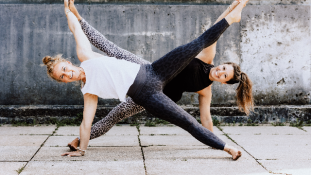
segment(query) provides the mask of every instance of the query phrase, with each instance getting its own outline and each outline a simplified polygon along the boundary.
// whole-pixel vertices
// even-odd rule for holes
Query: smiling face
[[[53,77],[56,78],[56,79],[66,83],[71,82],[78,81],[82,79],[84,74],[80,67],[79,67],[72,65],[72,63],[68,61],[64,62],[60,62],[55,65],[53,71]]]
[[[211,69],[209,76],[209,79],[212,81],[216,81],[220,82],[224,84],[226,84],[226,82],[233,78],[234,74],[234,69],[232,65],[225,64],[221,64],[223,65],[220,65]]]

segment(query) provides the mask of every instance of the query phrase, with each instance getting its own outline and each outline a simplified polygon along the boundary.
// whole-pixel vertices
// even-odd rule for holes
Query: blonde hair
[[[251,111],[254,111],[254,104],[252,92],[252,82],[247,75],[247,74],[241,71],[239,66],[235,63],[229,62],[225,63],[224,64],[232,65],[234,69],[234,75],[232,79],[226,82],[228,84],[232,84],[239,83],[239,85],[236,90],[237,106],[238,104],[239,110],[240,110],[248,115],[249,115]]]
[[[58,63],[62,62],[66,62],[67,60],[63,58],[61,54],[59,54],[53,57],[49,56],[45,56],[42,60],[42,61],[47,67],[47,73],[49,76],[50,77],[55,80],[59,82],[61,82],[60,80],[55,78],[53,75],[54,66]]]

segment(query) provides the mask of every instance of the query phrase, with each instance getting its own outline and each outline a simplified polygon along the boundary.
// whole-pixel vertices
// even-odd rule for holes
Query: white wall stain
[[[245,70],[253,81],[255,91],[266,93],[273,89],[278,92],[277,96],[290,95],[295,95],[288,93],[293,89],[304,89],[306,92],[310,90],[310,66],[310,49],[311,45],[310,38],[310,27],[305,24],[306,18],[298,19],[299,18],[298,14],[288,14],[288,17],[280,19],[276,19],[274,12],[267,13],[263,12],[258,16],[251,14],[251,18],[246,22],[246,26],[242,30],[241,54],[244,61],[242,64],[242,69]],[[285,81],[284,86],[277,86],[277,82],[283,79]],[[294,11],[290,9],[279,9],[278,13],[282,13],[281,10]],[[275,11],[277,10],[271,9],[271,11]],[[288,90],[287,94],[285,90]]]

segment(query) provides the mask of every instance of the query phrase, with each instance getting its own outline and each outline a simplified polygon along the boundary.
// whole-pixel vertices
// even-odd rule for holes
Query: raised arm
[[[65,12],[67,18],[68,24],[68,26],[70,30],[73,34],[76,42],[76,48],[78,59],[82,62],[89,59],[102,56],[102,55],[92,51],[91,45],[87,38],[83,32],[79,23],[77,19],[74,14],[70,11],[68,4],[68,0],[64,0]]]
[[[213,64],[213,60],[215,56],[216,52],[216,50],[217,40],[215,43],[208,47],[202,50],[196,57],[204,62],[208,64]],[[220,15],[214,24],[218,23],[221,20],[227,16],[240,2],[240,0],[236,0]]]
[[[130,52],[119,47],[115,44],[107,39],[98,31],[90,25],[81,17],[76,8],[74,4],[74,0],[70,0],[70,2],[69,7],[78,20],[84,33],[88,39],[90,43],[100,50],[106,53],[108,56],[117,58],[118,59],[124,59],[124,60],[139,64],[144,64],[151,63],[141,58]]]
[[[199,95],[199,100],[200,116],[201,122],[203,126],[212,132],[213,132],[213,125],[212,118],[210,112],[210,108],[212,95],[211,86],[213,85],[211,85],[202,90],[197,92]]]

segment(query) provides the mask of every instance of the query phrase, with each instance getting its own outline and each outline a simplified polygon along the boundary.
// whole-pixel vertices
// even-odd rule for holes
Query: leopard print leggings
[[[137,77],[133,85],[136,87],[142,87],[140,92],[128,94],[134,99],[133,101],[144,106],[149,112],[157,117],[168,121],[186,130],[187,131],[198,140],[205,144],[218,149],[224,149],[225,143],[221,140],[218,137],[198,123],[194,118],[177,105],[163,93],[163,87],[181,71],[186,67],[189,63],[200,51],[214,43],[229,26],[226,20],[224,19],[205,32],[198,38],[188,44],[178,47],[151,64],[142,64],[146,71],[140,71],[138,74],[143,76],[147,81],[136,81]],[[131,53],[123,53],[119,54],[110,50],[107,54],[111,56],[116,55],[119,57],[129,54],[131,57],[127,59],[134,60]]]
[[[142,65],[147,64],[151,63],[141,58],[130,52],[119,47],[110,41],[106,39],[103,35],[90,25],[83,19],[79,21],[83,31],[89,40],[95,47],[104,52],[109,56],[125,60]],[[118,105],[111,110],[106,117],[97,122],[92,126],[91,131],[90,140],[98,137],[104,134],[110,130],[117,122],[141,112],[145,110],[142,106],[135,104],[132,99],[128,97],[125,102],[123,102]]]

